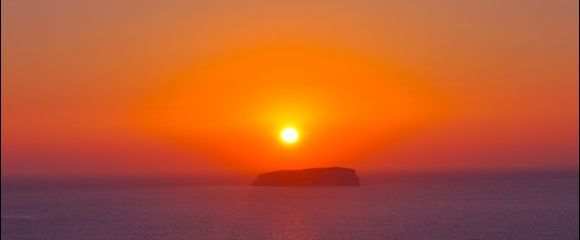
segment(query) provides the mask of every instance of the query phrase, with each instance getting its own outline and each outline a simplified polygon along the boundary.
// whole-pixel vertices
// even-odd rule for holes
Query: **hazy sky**
[[[280,168],[299,168],[339,165],[370,171],[393,170],[457,170],[577,168],[578,146],[578,0],[434,1],[430,0],[392,1],[231,1],[140,0],[130,1],[27,0],[2,2],[2,176],[136,174],[160,175],[196,173],[255,172]],[[282,146],[277,138],[278,130],[287,125],[296,125],[304,139],[290,148]]]

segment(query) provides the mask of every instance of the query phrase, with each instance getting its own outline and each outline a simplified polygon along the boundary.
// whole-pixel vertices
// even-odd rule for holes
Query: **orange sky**
[[[118,1],[30,0],[2,2],[2,175],[7,176],[145,174],[154,175],[204,173],[252,173],[282,168],[301,168],[341,165],[368,171],[413,170],[461,170],[578,168],[578,2],[571,0],[541,1],[433,1],[427,0],[393,1]],[[290,146],[281,144],[278,138],[279,131],[286,126],[294,126],[301,132],[300,142]]]

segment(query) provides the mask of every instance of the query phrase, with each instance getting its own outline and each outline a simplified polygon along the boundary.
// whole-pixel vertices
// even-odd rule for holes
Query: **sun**
[[[287,127],[282,130],[280,134],[280,138],[284,143],[291,144],[295,143],[298,139],[299,138],[299,134],[297,130],[296,129],[291,127]]]

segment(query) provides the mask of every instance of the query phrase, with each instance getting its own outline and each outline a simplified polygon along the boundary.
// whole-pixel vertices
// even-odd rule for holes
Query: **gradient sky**
[[[153,0],[128,1],[28,0],[2,2],[2,176],[164,175],[169,174],[255,172],[285,168],[301,168],[341,165],[367,171],[542,169],[578,168],[578,0],[547,0],[465,1],[461,0],[361,1],[218,1]],[[302,138],[294,146],[285,146],[278,141],[278,130],[291,125],[300,130]]]

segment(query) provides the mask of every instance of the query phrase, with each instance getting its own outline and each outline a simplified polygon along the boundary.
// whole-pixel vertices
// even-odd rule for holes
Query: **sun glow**
[[[280,134],[280,137],[283,142],[289,144],[295,143],[298,139],[299,138],[299,134],[297,130],[295,128],[289,127],[284,129],[283,129]]]
[[[445,113],[446,105],[441,94],[420,78],[391,62],[385,62],[346,50],[299,44],[281,45],[275,44],[271,46],[245,48],[215,56],[168,77],[167,82],[140,103],[133,119],[148,132],[171,139],[226,166],[250,172],[261,170],[284,168],[296,168],[325,164],[329,161],[342,162],[358,161],[370,153],[435,122]],[[380,105],[381,112],[375,108]]]

